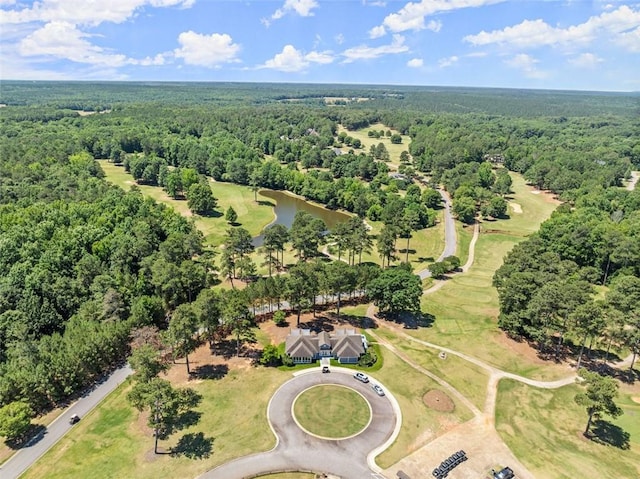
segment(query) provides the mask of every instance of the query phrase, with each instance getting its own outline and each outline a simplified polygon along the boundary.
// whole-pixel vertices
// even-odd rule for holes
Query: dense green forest
[[[209,215],[218,205],[204,192],[207,178],[261,188],[282,189],[386,224],[376,246],[389,265],[394,241],[433,224],[440,198],[431,188],[419,188],[418,181],[433,188],[441,184],[452,194],[458,219],[472,223],[476,216],[504,217],[510,181],[507,169],[518,172],[537,187],[554,191],[567,203],[535,235],[513,251],[494,279],[501,299],[500,325],[511,333],[535,339],[546,349],[552,339],[602,337],[638,350],[638,303],[625,300],[640,290],[640,201],[638,193],[621,189],[623,178],[640,165],[639,96],[593,93],[334,85],[3,82],[0,94],[0,264],[4,273],[0,281],[0,404],[23,399],[39,410],[59,402],[126,357],[131,329],[143,326],[167,327],[167,319],[201,297],[214,269],[234,277],[236,268],[248,268],[241,245],[236,256],[227,253],[212,267],[201,236],[189,221],[133,191],[126,193],[106,183],[96,158],[123,164],[140,184],[160,185],[172,196],[186,196],[193,211]],[[290,283],[281,292],[300,310],[303,302],[315,301],[316,291],[352,293],[383,281],[362,266],[351,278],[339,266],[318,276],[330,275],[349,284],[310,288],[312,258],[321,238],[311,220],[298,228],[300,265],[292,269]],[[347,133],[379,123],[412,139],[402,159],[400,180],[390,177],[384,145],[366,150]],[[253,305],[272,301],[259,289],[271,279],[264,278],[240,300]],[[371,240],[363,240],[365,246],[347,247],[351,264]],[[597,286],[607,288],[605,304],[592,299]],[[267,260],[277,258],[277,240]],[[592,311],[602,311],[598,329]],[[344,99],[328,104],[325,97]],[[348,130],[338,136],[339,124]]]

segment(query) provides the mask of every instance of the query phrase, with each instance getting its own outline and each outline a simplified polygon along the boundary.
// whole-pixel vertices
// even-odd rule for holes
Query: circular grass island
[[[363,396],[354,390],[345,386],[333,385],[318,385],[303,391],[294,401],[292,413],[298,425],[308,433],[327,439],[344,439],[357,435],[367,427],[371,420],[371,409],[369,404]]]

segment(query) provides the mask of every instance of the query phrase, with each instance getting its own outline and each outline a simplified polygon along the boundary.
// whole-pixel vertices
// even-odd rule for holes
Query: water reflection
[[[276,205],[274,211],[276,215],[276,219],[268,226],[275,224],[283,224],[288,230],[292,224],[297,211],[305,211],[323,220],[329,229],[333,228],[339,222],[347,221],[350,217],[346,213],[330,210],[323,207],[312,204],[300,198],[294,196],[282,191],[270,190],[260,190],[261,195],[274,201]],[[263,235],[261,234],[253,239],[252,243],[256,247],[263,245]]]

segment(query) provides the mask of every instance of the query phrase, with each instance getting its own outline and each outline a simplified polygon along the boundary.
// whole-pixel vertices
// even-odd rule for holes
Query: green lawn
[[[493,273],[502,263],[504,257],[516,244],[538,228],[540,223],[550,215],[555,207],[555,203],[550,202],[542,195],[532,194],[520,175],[514,175],[514,192],[512,201],[517,202],[524,212],[509,219],[482,223],[479,238],[476,244],[474,264],[467,273],[453,276],[440,291],[422,297],[422,310],[436,318],[431,327],[408,332],[419,338],[458,350],[479,358],[505,370],[542,379],[551,379],[566,375],[566,370],[546,364],[535,365],[526,359],[514,354],[503,345],[502,334],[496,325],[499,311],[497,290],[492,286]],[[470,232],[461,233],[458,226],[461,243],[467,245],[470,240]],[[461,258],[466,261],[466,254]]]
[[[180,438],[190,433],[203,433],[203,443],[211,441],[210,455],[201,459],[191,459],[185,456],[153,455],[153,437],[144,425],[146,421],[127,403],[126,394],[130,387],[129,383],[123,385],[107,398],[98,408],[88,415],[25,474],[24,478],[79,478],[90,477],[94,479],[120,478],[153,479],[165,477],[195,477],[212,468],[237,457],[256,452],[268,450],[276,443],[266,418],[266,412],[268,401],[279,385],[290,378],[290,374],[271,368],[256,367],[239,370],[232,369],[222,379],[194,381],[188,385],[203,395],[203,400],[197,409],[201,414],[198,424],[173,435],[167,440],[160,441],[159,446],[167,451],[176,445]]]
[[[423,446],[454,425],[467,421],[473,417],[472,413],[454,398],[455,410],[450,413],[437,412],[425,405],[422,398],[425,393],[432,389],[439,389],[440,385],[425,375],[420,373],[405,363],[393,354],[384,350],[384,365],[382,369],[375,373],[375,378],[380,380],[384,387],[390,390],[399,402],[403,417],[402,426],[398,437],[391,447],[376,458],[376,462],[383,468],[387,468],[406,456]]]
[[[502,380],[499,384],[499,391],[496,408],[496,427],[500,435],[514,453],[533,474],[537,478],[569,479],[580,478],[640,478],[640,438],[634,434],[638,429],[638,416],[625,415],[615,422],[632,436],[627,450],[612,445],[600,444],[582,437],[582,433],[586,425],[587,415],[583,408],[575,404],[574,398],[580,387],[572,385],[555,390],[542,390],[509,380]]]
[[[371,411],[365,399],[357,392],[349,388],[336,385],[319,385],[305,391],[296,398],[293,407],[295,418],[304,429],[315,435],[336,439],[349,437],[362,431],[367,425],[371,418]]]
[[[230,227],[224,218],[224,214],[231,205],[238,215],[237,223],[248,231],[253,236],[259,235],[263,228],[271,222],[275,217],[273,209],[274,205],[272,201],[258,193],[258,204],[254,200],[254,194],[249,187],[229,183],[215,182],[211,181],[212,192],[218,201],[217,211],[221,214],[216,217],[204,217],[192,214],[188,208],[186,200],[176,200],[171,198],[159,187],[144,185],[138,186],[143,194],[152,198],[158,202],[168,205],[183,216],[192,217],[197,228],[203,233],[208,244],[215,246],[222,244],[227,231]],[[107,161],[100,161],[101,166],[106,175],[106,180],[127,190],[136,183],[132,176],[121,167]]]
[[[402,144],[392,144],[389,138],[385,136],[377,139],[368,135],[369,130],[378,131],[383,130],[386,132],[389,128],[392,133],[399,133],[397,130],[391,129],[380,123],[377,123],[369,127],[354,131],[347,130],[339,124],[338,133],[344,131],[347,135],[360,140],[362,145],[361,151],[368,153],[371,145],[377,145],[382,142],[390,155],[390,164],[396,166],[400,165],[400,155],[402,151],[408,151],[409,145],[412,139],[407,135],[402,135]],[[348,152],[348,146],[343,149]]]
[[[447,355],[446,359],[440,359],[438,351],[419,344],[396,336],[393,332],[387,329],[381,328],[376,330],[376,334],[388,341],[408,356],[416,363],[449,383],[481,410],[484,408],[489,376],[487,372],[474,364],[452,355]]]

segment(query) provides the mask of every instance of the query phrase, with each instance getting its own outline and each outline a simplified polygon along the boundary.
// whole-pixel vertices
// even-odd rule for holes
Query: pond
[[[265,197],[271,199],[276,205],[274,209],[276,219],[268,225],[283,224],[288,230],[292,224],[297,211],[304,211],[314,216],[323,220],[329,229],[333,228],[337,223],[343,222],[348,220],[350,216],[342,212],[330,210],[321,206],[312,204],[302,199],[282,191],[268,190],[261,190],[260,194]],[[252,243],[256,247],[262,246],[263,240],[263,235],[261,234],[253,239]]]

